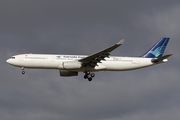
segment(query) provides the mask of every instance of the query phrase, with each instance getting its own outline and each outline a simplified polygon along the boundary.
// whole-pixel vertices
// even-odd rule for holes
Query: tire
[[[89,75],[90,73],[90,71],[88,71],[87,70],[86,75]]]
[[[25,74],[25,71],[22,71],[22,74]]]
[[[84,79],[87,79],[88,77],[88,75],[84,75]]]
[[[92,81],[92,78],[90,77],[87,79],[90,81]]]
[[[93,73],[92,72],[91,77],[95,77],[95,74]]]

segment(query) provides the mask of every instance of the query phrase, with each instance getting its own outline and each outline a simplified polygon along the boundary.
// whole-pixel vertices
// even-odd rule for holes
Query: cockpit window
[[[15,57],[11,57],[11,59],[15,59]]]

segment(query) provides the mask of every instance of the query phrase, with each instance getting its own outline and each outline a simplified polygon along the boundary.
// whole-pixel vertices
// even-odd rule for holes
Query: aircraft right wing
[[[106,60],[103,58],[108,57],[109,57],[111,51],[112,51],[118,47],[123,44],[124,40],[123,38],[122,40],[117,43],[114,45],[108,48],[93,54],[79,60],[78,61],[82,63],[83,66],[85,66],[89,64],[91,67],[95,67],[96,66],[99,61],[99,64],[101,60]]]

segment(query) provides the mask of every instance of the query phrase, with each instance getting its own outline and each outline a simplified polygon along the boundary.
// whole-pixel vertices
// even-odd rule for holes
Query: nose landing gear
[[[25,74],[24,67],[22,67],[22,74]]]
[[[84,79],[89,79],[87,80],[92,81],[92,79],[95,75],[96,74],[89,72],[91,71],[87,71],[86,73],[85,71]]]

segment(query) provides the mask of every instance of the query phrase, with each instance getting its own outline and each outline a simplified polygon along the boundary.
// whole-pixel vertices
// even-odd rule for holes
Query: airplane
[[[110,52],[111,52],[115,49],[123,44],[124,40],[124,39],[120,40],[119,42],[112,46],[88,56],[86,55],[65,55],[59,54],[55,55],[51,54],[22,54],[13,56],[9,59],[6,62],[11,65],[22,68],[22,74],[25,74],[24,68],[41,69],[58,69],[60,74],[60,76],[67,77],[74,76],[78,76],[78,72],[83,72],[85,73],[84,78],[90,80],[88,81],[92,81],[92,78],[95,77],[95,73],[91,73],[93,72],[102,71],[125,71],[138,69],[155,65],[169,61],[166,59],[172,55],[173,54],[170,54],[163,56],[163,54],[168,43],[170,38],[164,37],[163,37],[153,46],[144,54],[138,57],[128,57],[110,56]]]

